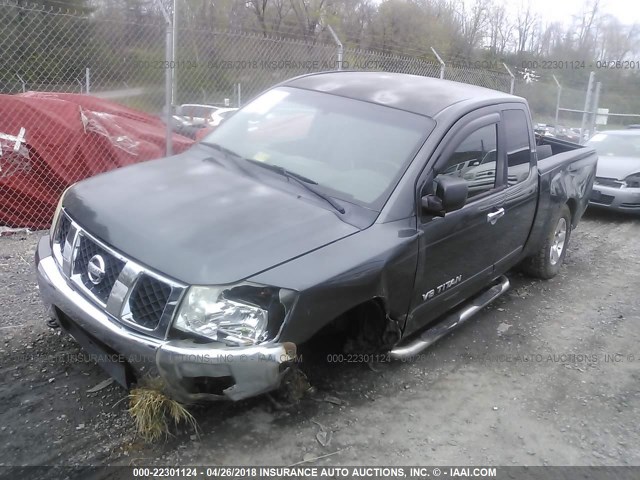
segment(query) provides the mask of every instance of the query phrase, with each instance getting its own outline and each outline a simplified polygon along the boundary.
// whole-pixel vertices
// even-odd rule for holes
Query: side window
[[[521,182],[527,178],[529,174],[531,158],[531,149],[528,126],[525,112],[522,110],[505,110],[503,113],[507,154],[508,172],[508,185],[511,186]]]
[[[468,198],[482,194],[494,188],[496,181],[497,137],[497,124],[491,124],[474,131],[458,145],[440,174],[460,177],[468,182]]]

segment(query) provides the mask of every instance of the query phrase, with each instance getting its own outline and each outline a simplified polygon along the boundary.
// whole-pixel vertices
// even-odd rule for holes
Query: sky
[[[585,0],[532,0],[532,7],[540,16],[545,21],[551,22],[566,19],[566,23],[570,22],[572,15],[580,14],[583,11]],[[635,23],[640,24],[640,1],[636,0],[602,0],[600,9],[604,13],[611,14],[619,19],[622,23],[629,24]],[[510,9],[517,10],[521,0],[502,0],[508,5]]]

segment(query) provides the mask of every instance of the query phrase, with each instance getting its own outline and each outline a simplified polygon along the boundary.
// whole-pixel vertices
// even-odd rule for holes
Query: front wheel
[[[564,261],[571,232],[571,213],[567,205],[564,205],[560,211],[549,224],[548,231],[543,244],[539,250],[533,255],[524,260],[521,266],[523,271],[532,276],[543,279],[549,279],[557,275]]]

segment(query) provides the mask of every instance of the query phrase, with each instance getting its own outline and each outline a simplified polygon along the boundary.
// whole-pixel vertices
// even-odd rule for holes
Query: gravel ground
[[[280,408],[266,396],[234,404],[222,403],[193,410],[202,431],[199,436],[185,430],[156,445],[148,445],[136,438],[127,410],[126,392],[115,384],[91,394],[87,391],[109,377],[98,367],[85,361],[75,341],[47,327],[35,284],[32,257],[39,234],[20,234],[0,239],[0,465],[151,465],[156,464],[289,465],[306,460],[311,464],[378,465],[434,464],[499,465],[640,465],[640,432],[637,427],[640,402],[640,219],[590,211],[573,235],[565,267],[559,276],[545,283],[511,273],[512,290],[456,332],[437,343],[414,362],[379,363],[375,365],[310,363],[307,369],[316,391],[292,407]]]

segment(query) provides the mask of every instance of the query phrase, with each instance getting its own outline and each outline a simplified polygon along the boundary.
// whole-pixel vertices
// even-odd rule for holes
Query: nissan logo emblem
[[[99,285],[105,276],[105,261],[101,255],[97,254],[92,257],[89,261],[87,265],[87,272],[89,280],[95,285]]]

